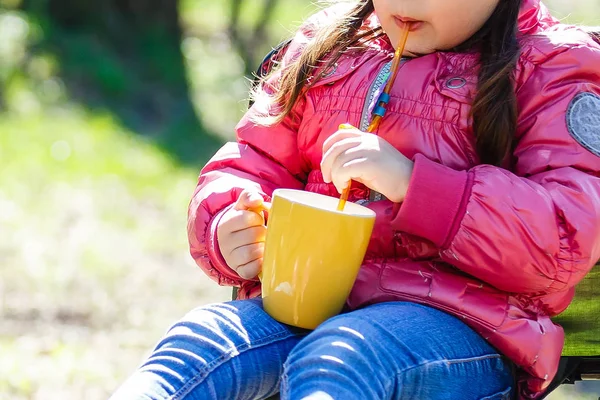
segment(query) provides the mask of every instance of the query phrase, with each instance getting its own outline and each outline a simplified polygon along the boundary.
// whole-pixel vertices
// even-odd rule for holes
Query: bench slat
[[[563,352],[563,356],[600,356],[600,265],[597,265],[576,288],[576,294],[573,301],[566,311],[552,320],[564,328],[566,337]]]

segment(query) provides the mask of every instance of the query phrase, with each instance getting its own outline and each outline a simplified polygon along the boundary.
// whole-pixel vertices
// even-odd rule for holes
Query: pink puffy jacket
[[[349,200],[364,203],[377,213],[376,225],[365,260],[347,304],[352,309],[383,301],[402,300],[426,304],[459,317],[519,366],[519,398],[535,399],[554,377],[564,341],[563,330],[549,319],[566,309],[574,295],[574,288],[600,257],[600,48],[580,29],[558,23],[538,0],[524,0],[520,23],[522,52],[515,77],[519,111],[518,129],[512,164],[502,168],[479,163],[468,115],[477,83],[477,59],[474,55],[439,52],[404,62],[391,93],[392,101],[377,133],[415,162],[415,168],[405,201],[400,205],[387,200],[371,201],[369,189],[356,183]],[[258,280],[244,281],[226,265],[220,253],[215,231],[220,218],[244,188],[258,188],[267,200],[275,188],[286,187],[339,196],[333,185],[324,183],[320,170],[323,143],[344,121],[366,129],[370,101],[381,85],[394,51],[387,40],[378,40],[362,56],[346,56],[301,98],[288,118],[275,127],[256,126],[249,117],[260,111],[258,102],[237,125],[237,142],[226,144],[203,169],[189,209],[188,230],[192,256],[202,269],[221,284],[241,286],[240,299],[260,295]],[[313,28],[328,17],[325,10],[300,29],[284,56],[283,64],[296,57],[309,39]]]

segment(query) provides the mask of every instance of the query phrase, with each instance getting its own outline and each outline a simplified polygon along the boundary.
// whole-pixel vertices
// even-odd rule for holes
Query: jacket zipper
[[[384,65],[380,71],[371,85],[362,110],[359,129],[365,132],[368,128],[370,123],[370,117],[369,108],[370,104],[374,101],[375,96],[386,83],[389,77],[391,69],[392,62],[390,61]]]
[[[376,94],[381,93],[382,88],[387,82],[391,72],[392,61],[390,61],[381,68],[370,88],[364,104],[361,116],[359,129],[362,131],[367,131],[371,120],[370,105],[374,102]],[[368,199],[367,203],[384,199],[383,195],[373,190],[369,190]],[[400,61],[404,63],[404,59]]]

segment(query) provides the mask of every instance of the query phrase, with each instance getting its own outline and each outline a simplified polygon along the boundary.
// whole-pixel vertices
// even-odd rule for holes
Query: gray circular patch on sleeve
[[[569,132],[573,138],[585,148],[600,158],[600,96],[587,92],[576,95],[571,102],[567,111],[567,125]]]

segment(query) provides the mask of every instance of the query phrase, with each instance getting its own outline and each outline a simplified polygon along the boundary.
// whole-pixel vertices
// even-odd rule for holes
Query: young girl
[[[566,309],[574,294],[574,288],[600,256],[600,48],[583,30],[560,24],[538,0],[369,0],[344,3],[320,12],[304,24],[286,51],[279,69],[264,82],[254,104],[237,127],[237,143],[226,144],[203,169],[190,207],[188,228],[192,255],[206,272],[222,285],[240,286],[239,301],[197,308],[171,329],[142,368],[115,393],[114,399],[251,399],[268,397],[280,391],[283,399],[533,399],[539,396],[555,376],[563,342],[563,330],[549,319]],[[266,226],[262,214],[251,211],[269,201],[273,190],[282,186],[337,196],[351,180],[350,200],[371,207],[378,216],[369,249],[344,313],[307,332],[277,323],[261,308],[259,274]],[[384,119],[375,134],[365,133],[377,100],[388,78],[393,47],[405,26],[411,30]],[[337,128],[345,122],[357,128]]]

